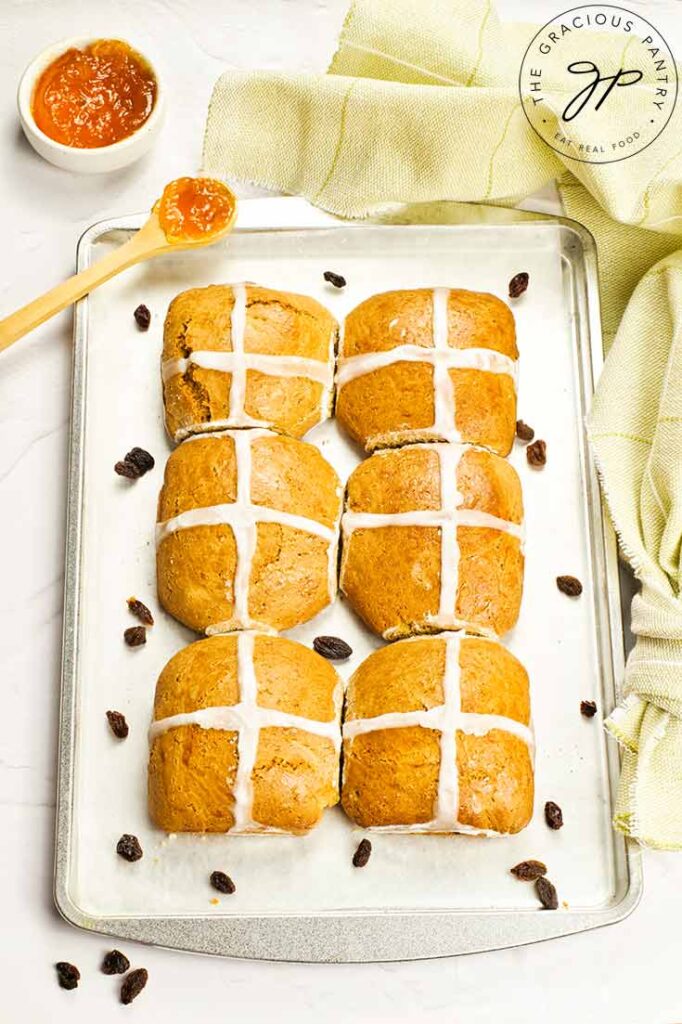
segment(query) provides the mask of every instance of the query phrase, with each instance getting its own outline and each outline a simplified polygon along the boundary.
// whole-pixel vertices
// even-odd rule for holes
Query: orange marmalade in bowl
[[[130,136],[144,124],[153,110],[157,95],[157,80],[147,61],[124,41],[113,39],[101,39],[79,48],[69,48],[49,64],[38,77],[32,94],[31,111],[37,127],[51,139],[66,146],[91,149],[109,146]]]
[[[236,201],[235,196],[227,186],[215,179],[203,177],[183,177],[168,183],[155,207],[161,227],[169,242],[206,241],[224,231],[234,216]]]

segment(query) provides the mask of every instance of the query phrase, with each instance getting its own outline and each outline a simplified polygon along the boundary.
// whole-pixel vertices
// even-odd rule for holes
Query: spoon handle
[[[0,321],[0,351],[5,349],[38,326],[123,270],[153,254],[143,229],[118,248],[105,256],[90,267],[69,278]]]

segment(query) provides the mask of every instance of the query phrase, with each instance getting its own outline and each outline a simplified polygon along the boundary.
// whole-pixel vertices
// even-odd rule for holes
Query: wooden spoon
[[[87,269],[73,276],[0,321],[0,351],[5,349],[38,326],[120,272],[135,264],[162,254],[211,244],[223,238],[232,230],[236,217],[236,199],[223,184],[218,182],[213,183],[233,200],[232,211],[227,220],[223,219],[215,230],[198,235],[181,235],[174,232],[167,234],[162,226],[159,216],[163,202],[169,190],[181,183],[211,182],[211,179],[180,179],[167,186],[162,197],[155,205],[149,218],[131,239]]]

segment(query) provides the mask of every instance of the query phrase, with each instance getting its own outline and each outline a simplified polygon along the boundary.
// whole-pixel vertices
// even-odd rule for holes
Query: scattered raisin
[[[344,288],[346,285],[346,279],[341,275],[331,271],[325,271],[323,275],[324,280],[332,285],[336,288]]]
[[[357,848],[353,856],[352,862],[354,867],[360,868],[365,866],[369,861],[372,850],[372,844],[368,839],[363,838]]]
[[[125,459],[137,466],[140,475],[152,469],[155,465],[155,461],[152,455],[147,451],[139,447],[134,447],[131,451],[126,454]]]
[[[124,459],[115,463],[114,470],[118,475],[130,479],[138,479],[138,474],[132,463],[130,463]]]
[[[127,604],[130,612],[142,622],[145,626],[153,626],[154,622],[152,614],[146,605],[134,597],[127,598]]]
[[[313,647],[316,652],[327,659],[334,660],[344,660],[350,657],[353,652],[351,647],[343,640],[337,637],[331,636],[318,636],[313,641]]]
[[[576,577],[568,575],[564,575],[556,577],[556,583],[559,590],[563,593],[570,597],[577,597],[581,595],[583,590],[583,587],[581,583]]]
[[[544,876],[540,876],[535,883],[536,891],[539,899],[545,909],[554,910],[558,909],[558,897],[556,889],[552,882]]]
[[[135,647],[143,645],[146,643],[146,630],[144,626],[128,627],[124,632],[124,639],[126,644],[131,647]]]
[[[128,452],[121,461],[117,462],[114,467],[116,473],[121,476],[131,479],[137,479],[153,468],[155,464],[153,456],[145,450],[136,446]]]
[[[108,710],[106,714],[112,732],[118,739],[125,739],[129,733],[129,727],[124,715],[117,711]]]
[[[151,318],[151,312],[145,304],[140,304],[134,311],[134,318],[139,329],[145,331],[149,329]]]
[[[517,420],[516,425],[516,435],[518,439],[527,442],[532,441],[535,435],[534,429],[521,420]]]
[[[101,970],[105,975],[119,975],[124,974],[130,969],[130,962],[126,956],[118,950],[114,949],[107,953],[102,961]]]
[[[509,283],[509,298],[516,298],[523,294],[527,290],[529,282],[529,274],[526,272],[520,272],[511,279]]]
[[[546,874],[547,869],[545,864],[537,860],[527,860],[519,863],[510,869],[511,873],[518,879],[524,881],[534,881]]]
[[[583,700],[580,704],[580,711],[583,716],[587,718],[591,718],[595,716],[597,712],[597,706],[595,701],[589,700]]]
[[[561,808],[554,801],[547,801],[544,810],[546,822],[550,829],[557,830],[563,826],[563,816]]]
[[[127,861],[132,862],[138,861],[143,855],[143,851],[137,837],[130,834],[123,834],[119,840],[116,847],[117,854]]]
[[[74,965],[68,962],[57,962],[55,966],[58,978],[58,982],[61,988],[68,990],[72,990],[77,988],[81,976],[78,968]]]
[[[534,468],[541,468],[545,466],[546,462],[546,442],[539,439],[528,445],[526,449],[526,456],[529,465]]]
[[[236,886],[230,877],[222,871],[217,870],[212,872],[210,879],[211,885],[218,891],[224,894],[233,894],[236,890]]]
[[[125,1005],[130,1004],[140,993],[146,986],[148,979],[148,971],[143,968],[139,968],[130,972],[121,984],[120,1001]]]

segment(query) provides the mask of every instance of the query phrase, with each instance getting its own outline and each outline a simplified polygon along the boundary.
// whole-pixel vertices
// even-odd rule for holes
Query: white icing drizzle
[[[266,429],[246,430],[235,429],[214,432],[209,435],[192,435],[185,442],[231,437],[234,443],[237,489],[235,502],[189,509],[156,525],[156,542],[158,546],[172,534],[180,530],[203,526],[228,525],[233,533],[236,549],[236,565],[234,577],[232,602],[234,610],[233,619],[226,623],[213,623],[205,631],[210,635],[235,629],[235,622],[247,626],[261,626],[249,617],[249,581],[252,562],[257,542],[257,527],[259,523],[273,523],[301,531],[322,538],[328,544],[328,589],[330,600],[334,599],[337,588],[336,564],[337,560],[338,531],[310,518],[254,503],[251,498],[252,455],[251,443],[259,438],[276,436]],[[228,580],[228,589],[233,585]]]
[[[342,519],[342,535],[345,543],[355,530],[400,527],[438,528],[440,532],[441,552],[439,609],[437,615],[428,617],[429,624],[448,630],[463,625],[454,615],[459,583],[459,548],[457,534],[458,527],[485,528],[507,533],[519,540],[523,551],[523,526],[500,518],[484,511],[459,507],[463,499],[457,488],[457,475],[459,463],[470,447],[449,443],[424,443],[412,447],[436,452],[439,460],[440,494],[441,508],[433,510],[412,510],[398,513],[344,512]],[[387,453],[380,453],[372,458],[385,458]]]
[[[438,705],[430,709],[405,712],[391,712],[366,719],[355,719],[344,724],[344,738],[351,738],[382,729],[416,726],[427,729],[442,730],[446,719],[444,713],[445,705]],[[532,742],[530,729],[517,721],[498,715],[474,713],[466,713],[466,729],[459,725],[455,726],[468,734],[482,736],[495,729],[512,733],[530,746]],[[224,728],[234,728],[227,724]]]
[[[500,730],[515,736],[527,745],[532,761],[534,753],[534,738],[532,728],[505,716],[467,712],[462,712],[460,681],[461,673],[459,659],[462,636],[445,633],[435,639],[445,641],[445,668],[442,682],[443,692],[443,703],[424,711],[391,712],[369,718],[353,719],[342,724],[343,739],[351,741],[357,736],[384,729],[419,727],[440,732],[440,759],[438,783],[433,817],[429,822],[406,825],[372,826],[371,831],[408,832],[457,832],[493,836],[501,834],[495,831],[475,828],[459,821],[459,783],[457,765],[457,732],[483,737],[493,730]]]
[[[157,525],[157,543],[161,542],[170,534],[179,530],[199,526],[230,525],[234,531],[242,525],[243,514],[247,501],[242,502],[238,493],[237,502],[191,509]],[[316,535],[329,542],[336,540],[335,531],[321,523],[303,516],[271,508],[265,505],[249,505],[249,511],[253,510],[259,522],[276,523]],[[242,460],[246,464],[248,455]]]
[[[170,729],[188,725],[196,725],[204,729],[212,729],[222,731],[238,731],[248,725],[243,700],[237,705],[221,707],[213,706],[186,713],[181,713],[154,721],[150,728],[151,741]],[[321,722],[273,709],[256,707],[256,715],[261,727],[295,728],[333,740],[337,747],[340,743],[340,732],[335,722]],[[235,633],[238,638],[248,636],[246,630]]]
[[[246,414],[245,409],[246,387],[246,367],[244,359],[244,340],[246,324],[247,292],[245,283],[232,285],[233,297],[233,306],[231,314],[231,342],[234,359],[234,366],[231,379],[229,400],[230,404],[229,415],[231,425],[239,427],[262,426],[262,422],[254,419]]]
[[[465,451],[464,447],[445,444],[437,448],[439,463],[441,508],[447,512],[447,519],[440,527],[441,550],[439,617],[445,617],[453,614],[459,585],[459,549],[457,533],[458,525],[463,525],[459,507],[464,498],[457,488],[457,475],[459,464]],[[477,516],[475,521],[480,522]]]
[[[251,447],[252,434],[243,432],[235,433],[233,437],[235,455],[237,491],[236,502],[232,509],[236,514],[231,524],[236,546],[236,563],[234,579],[234,615],[240,621],[248,624],[249,618],[248,604],[250,571],[257,542],[257,528],[251,503],[251,480],[252,470]]]
[[[421,362],[445,366],[449,369],[476,369],[487,372],[508,375],[516,381],[517,373],[517,362],[504,354],[491,349],[481,348],[450,348],[442,350],[413,344],[405,344],[389,349],[376,352],[369,352],[340,359],[336,377],[337,387],[341,387],[347,383],[359,377],[391,365],[395,362]]]
[[[150,745],[159,736],[173,728],[195,725],[203,729],[238,732],[238,766],[232,791],[234,823],[228,832],[237,833],[260,831],[280,831],[254,821],[252,816],[253,804],[253,771],[257,757],[260,729],[272,727],[296,729],[331,740],[337,753],[340,749],[341,739],[339,724],[336,718],[325,722],[260,706],[257,701],[258,689],[254,665],[255,633],[245,631],[236,634],[237,644],[237,674],[239,689],[239,701],[237,705],[211,707],[174,715],[151,722],[149,733]]]
[[[441,356],[433,364],[434,418],[433,428],[438,434],[445,435],[455,441],[461,441],[461,436],[456,424],[455,391],[450,377],[448,365]],[[433,351],[447,354],[450,350],[448,339],[448,310],[449,288],[435,288],[432,295],[432,315]]]
[[[333,325],[330,336],[328,361],[323,361],[299,356],[245,352],[245,335],[247,316],[247,284],[239,283],[231,286],[234,300],[231,315],[231,351],[195,350],[186,358],[169,359],[162,362],[161,375],[164,383],[174,376],[183,374],[193,365],[203,368],[231,374],[228,418],[210,423],[195,423],[176,431],[174,440],[178,441],[191,434],[221,427],[267,427],[268,423],[249,416],[245,409],[247,374],[250,370],[273,376],[288,378],[303,377],[321,384],[320,417],[324,420],[330,413],[333,390],[334,344],[337,325]]]
[[[442,716],[440,738],[440,759],[438,783],[435,810],[432,829],[440,831],[446,829],[456,828],[459,818],[459,783],[457,761],[457,742],[456,731],[462,718],[459,657],[461,641],[457,638],[446,638],[445,643],[445,664],[442,682],[443,694]]]
[[[455,391],[450,374],[451,369],[473,369],[510,376],[517,388],[517,361],[493,349],[484,347],[458,348],[450,347],[448,333],[448,307],[450,288],[439,287],[432,290],[432,348],[408,343],[384,351],[364,353],[339,360],[336,377],[338,391],[350,381],[399,362],[429,363],[433,368],[434,422],[430,429],[446,441],[461,442],[461,435],[456,425]],[[401,434],[425,434],[421,431],[400,431]],[[395,327],[395,319],[388,327]],[[384,441],[388,435],[380,435]]]
[[[258,690],[254,664],[254,639],[252,635],[237,636],[237,676],[239,688],[240,703],[246,720],[238,735],[238,766],[233,788],[233,797],[234,831],[243,831],[253,824],[252,812],[253,806],[253,784],[252,775],[256,760],[259,736],[259,724],[256,719],[257,695]]]
[[[210,370],[235,374],[241,367],[268,375],[280,377],[306,377],[326,386],[330,385],[330,369],[327,363],[319,360],[291,355],[279,355],[263,353],[238,353],[230,351],[194,350],[190,357],[167,360],[162,363],[162,377],[164,381],[176,375],[185,373],[191,365]]]
[[[483,511],[475,509],[455,508],[455,515],[446,510],[416,510],[398,513],[385,513],[349,512],[344,513],[343,522],[344,535],[351,534],[354,530],[395,526],[441,527],[454,522],[458,525],[475,528],[489,528],[509,533],[519,539],[523,538],[523,529],[521,525],[505,520]]]
[[[334,400],[334,377],[336,362],[336,357],[335,344],[338,338],[339,346],[341,343],[340,334],[342,327],[333,320],[330,332],[328,351],[328,362],[325,368],[327,375],[322,390],[320,398],[320,419],[323,421],[332,416]]]

